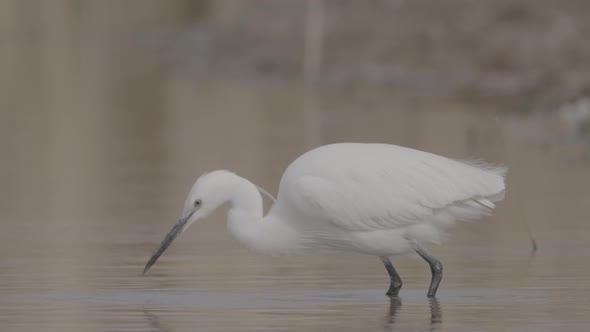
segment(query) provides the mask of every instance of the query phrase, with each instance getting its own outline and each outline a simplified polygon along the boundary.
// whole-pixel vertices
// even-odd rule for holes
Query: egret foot
[[[415,242],[411,244],[413,248],[429,265],[431,270],[432,276],[431,282],[427,296],[429,298],[435,297],[437,290],[442,279],[443,266],[441,262],[433,256],[425,249],[421,247]]]
[[[390,260],[384,256],[379,256],[389,274],[390,278],[390,286],[386,294],[388,296],[393,297],[397,296],[403,284],[401,279]]]

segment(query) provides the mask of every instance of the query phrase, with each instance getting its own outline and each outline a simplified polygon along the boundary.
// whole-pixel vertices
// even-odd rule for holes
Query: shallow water
[[[43,38],[4,40],[10,47],[0,64],[6,74],[0,80],[9,93],[2,97],[2,110],[0,125],[0,145],[2,149],[0,205],[0,326],[2,331],[239,331],[266,330],[309,331],[588,331],[590,254],[587,237],[590,227],[590,169],[587,164],[569,162],[558,149],[543,149],[513,132],[525,119],[507,115],[490,106],[474,110],[460,104],[398,97],[386,90],[317,90],[316,109],[304,116],[299,82],[178,76],[146,50],[126,39],[131,37],[99,23],[83,27],[82,35],[92,32],[92,42],[65,39],[59,26],[44,31],[36,25],[29,33],[48,34],[55,43],[42,43]],[[458,158],[474,156],[510,164],[507,195],[492,217],[456,226],[444,246],[430,248],[446,269],[436,301],[425,298],[431,272],[417,256],[397,257],[393,260],[405,284],[398,299],[392,301],[384,296],[389,278],[378,258],[349,254],[272,257],[258,256],[240,247],[225,230],[224,210],[185,232],[144,277],[141,273],[145,262],[178,216],[189,187],[200,173],[219,168],[231,169],[275,193],[284,168],[310,146],[341,141],[378,141],[404,145]],[[539,244],[539,251],[532,256],[525,223],[529,224]]]
[[[215,85],[185,98],[223,110],[227,116],[242,116],[236,123],[214,113],[168,110],[167,129],[146,121],[151,130],[162,130],[158,135],[131,133],[125,128],[104,133],[98,130],[77,148],[102,146],[95,151],[103,161],[99,166],[70,171],[54,170],[45,181],[38,174],[46,160],[40,155],[29,168],[3,169],[13,178],[12,187],[19,200],[40,199],[45,208],[26,209],[33,200],[19,208],[18,202],[4,210],[0,240],[0,321],[4,331],[84,331],[301,330],[318,330],[498,331],[583,331],[587,329],[590,291],[586,282],[590,252],[587,245],[588,167],[584,165],[567,164],[506,135],[512,167],[508,181],[509,193],[493,217],[457,226],[444,246],[431,248],[446,268],[438,299],[430,302],[426,297],[430,271],[424,262],[413,256],[393,259],[405,283],[398,300],[391,301],[383,295],[387,285],[386,273],[377,258],[351,254],[294,256],[278,258],[259,256],[242,249],[225,230],[223,210],[182,235],[146,276],[140,276],[144,263],[178,215],[190,183],[203,171],[224,166],[241,173],[275,192],[282,170],[304,147],[294,111],[277,117],[274,105],[264,104],[270,94],[288,94],[288,86],[240,85],[233,83]],[[493,160],[503,160],[497,124],[484,114],[447,109],[444,114],[424,110],[411,113],[395,111],[369,112],[341,109],[350,121],[351,133],[341,128],[342,119],[328,111],[321,112],[327,127],[321,134],[331,137],[325,141],[358,140],[365,134],[372,139],[400,143],[458,157],[474,152]],[[541,249],[532,256],[522,217],[531,225]],[[461,140],[465,127],[473,128],[481,140],[474,146]],[[113,122],[132,128],[131,114],[113,114]],[[230,107],[221,95],[240,103],[240,98],[251,99],[249,107]],[[409,121],[418,131],[388,130],[385,121],[398,128]],[[85,156],[73,156],[73,161],[56,161],[59,165],[83,163]],[[328,95],[324,103],[345,103],[346,95],[332,101]],[[46,138],[40,129],[33,142],[41,142]],[[35,184],[39,191],[28,191]],[[181,106],[191,109],[193,102]]]

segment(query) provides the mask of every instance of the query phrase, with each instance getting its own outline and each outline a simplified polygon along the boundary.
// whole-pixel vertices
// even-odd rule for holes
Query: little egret
[[[205,218],[225,202],[231,203],[227,217],[228,229],[237,240],[254,251],[274,255],[298,253],[311,250],[348,251],[378,256],[383,263],[390,277],[390,286],[386,294],[395,297],[402,286],[401,278],[388,257],[414,251],[430,265],[432,277],[427,297],[434,297],[442,277],[442,264],[422,246],[426,243],[440,244],[445,230],[457,221],[472,220],[490,214],[495,207],[494,203],[502,199],[505,191],[504,179],[506,168],[480,162],[460,161],[417,150],[386,144],[340,143],[318,147],[302,155],[289,165],[281,179],[277,199],[267,214],[263,216],[262,190],[251,182],[229,171],[219,170],[202,175],[194,184],[186,200],[181,217],[167,235],[145,266],[144,275],[176,237],[196,221]]]

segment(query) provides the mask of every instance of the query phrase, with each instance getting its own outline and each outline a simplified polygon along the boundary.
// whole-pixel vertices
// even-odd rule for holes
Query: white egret
[[[226,170],[217,170],[199,177],[187,197],[181,217],[166,236],[145,267],[144,274],[178,235],[196,221],[204,218],[224,203],[230,203],[227,220],[229,232],[245,246],[255,251],[272,255],[299,253],[317,249],[357,252],[380,257],[390,277],[390,286],[386,295],[396,296],[402,285],[401,278],[388,257],[414,251],[430,265],[432,277],[427,297],[434,297],[442,277],[442,264],[422,246],[428,243],[440,243],[447,228],[460,220],[472,220],[491,213],[495,206],[494,202],[502,200],[505,190],[504,179],[506,168],[480,162],[460,161],[417,150],[386,144],[340,143],[318,147],[302,155],[289,165],[281,179],[277,198],[267,215],[263,217],[263,201],[258,187],[246,179]]]

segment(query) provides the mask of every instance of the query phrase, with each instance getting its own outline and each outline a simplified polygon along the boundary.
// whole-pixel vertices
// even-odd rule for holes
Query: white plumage
[[[504,180],[505,168],[477,162],[455,160],[422,151],[386,144],[341,143],[323,146],[310,151],[297,158],[286,170],[281,180],[277,199],[267,215],[262,217],[262,199],[256,186],[247,180],[227,171],[217,171],[201,176],[194,185],[187,199],[177,234],[172,234],[172,239],[194,221],[205,217],[224,202],[231,202],[231,207],[228,216],[228,228],[235,237],[246,246],[257,251],[270,254],[284,254],[301,252],[312,249],[347,250],[380,256],[390,275],[392,282],[388,295],[396,295],[402,280],[386,257],[414,250],[431,265],[433,276],[429,296],[434,296],[442,271],[442,265],[420,245],[427,243],[440,243],[445,230],[456,221],[473,220],[490,214],[495,207],[495,203],[503,198],[505,189]],[[169,234],[162,244],[165,249],[172,241]],[[154,262],[161,253],[160,249],[152,258]]]
[[[288,167],[280,183],[277,206],[287,205],[297,216],[306,215],[311,223],[329,223],[349,232],[361,232],[391,230],[427,223],[437,227],[447,226],[455,220],[468,220],[488,214],[495,206],[493,202],[501,198],[504,192],[504,168],[457,161],[421,151],[385,144],[350,144],[328,145],[315,149],[301,156]]]

